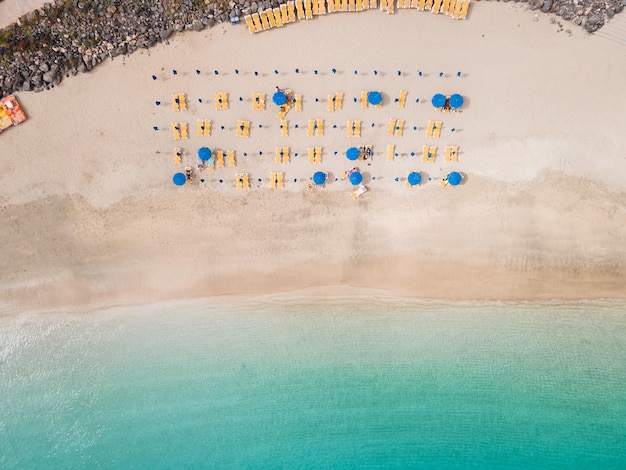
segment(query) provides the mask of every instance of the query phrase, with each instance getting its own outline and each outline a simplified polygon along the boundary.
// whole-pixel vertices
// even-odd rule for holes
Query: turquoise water
[[[601,303],[562,305],[437,304],[368,298],[324,300],[308,306],[304,299],[270,297],[219,303],[204,301],[121,308],[84,315],[53,314],[0,318],[0,468],[489,468],[624,468],[626,464],[626,305]]]

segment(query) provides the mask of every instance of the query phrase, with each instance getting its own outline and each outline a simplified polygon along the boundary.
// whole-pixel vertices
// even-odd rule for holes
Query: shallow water
[[[0,468],[344,468],[355,467],[486,468],[620,468],[626,463],[626,305],[611,302],[568,305],[439,304],[389,299],[316,299],[270,297],[226,302],[203,301],[120,308],[85,315],[45,314],[0,319]]]

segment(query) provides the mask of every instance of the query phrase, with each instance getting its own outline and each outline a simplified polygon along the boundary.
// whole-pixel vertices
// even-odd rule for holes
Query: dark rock
[[[540,8],[544,5],[544,1],[546,0],[529,0],[529,8],[532,10],[536,10]]]
[[[544,13],[548,13],[550,10],[552,6],[553,2],[553,0],[545,0],[545,2],[541,8],[541,11]]]
[[[28,81],[24,81],[24,82],[22,85],[21,89],[26,92],[31,91],[31,85],[29,81],[27,80]]]
[[[54,73],[51,69],[50,71],[44,73],[43,76],[43,80],[48,83],[50,83],[54,81],[56,76],[56,70]]]
[[[203,30],[204,29],[204,25],[202,21],[196,19],[192,22],[192,26],[193,30],[198,32]]]
[[[171,35],[173,31],[172,29],[162,29],[159,31],[159,35],[161,39],[163,41],[169,38]]]
[[[604,24],[604,19],[600,14],[594,13],[590,13],[586,18],[585,22],[584,27],[586,31],[591,33],[596,31],[601,28]]]

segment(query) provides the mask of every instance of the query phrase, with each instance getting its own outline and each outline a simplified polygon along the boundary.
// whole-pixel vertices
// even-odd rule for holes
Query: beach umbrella
[[[353,161],[358,159],[360,155],[360,150],[356,147],[351,147],[346,151],[346,155],[349,160]]]
[[[208,148],[207,147],[203,147],[198,150],[198,158],[203,161],[206,161],[210,159],[212,155],[212,151]]]
[[[173,183],[178,186],[183,186],[186,182],[187,178],[185,174],[181,172],[180,172],[173,174]]]
[[[313,174],[313,182],[317,185],[321,185],[325,183],[326,179],[326,174],[323,172],[319,171]]]
[[[460,108],[463,104],[464,101],[462,96],[459,94],[452,94],[450,98],[450,106],[454,109]]]
[[[360,172],[356,171],[352,173],[351,173],[349,177],[350,183],[353,185],[357,185],[361,183],[362,181],[362,175]]]
[[[285,93],[281,91],[279,91],[274,93],[273,97],[273,101],[276,105],[280,106],[284,105],[287,101],[287,98]]]
[[[367,96],[368,102],[373,105],[377,105],[381,103],[382,101],[382,95],[380,92],[376,91],[370,91]]]
[[[448,174],[447,179],[448,183],[453,186],[459,185],[462,179],[462,175],[460,173],[453,171]]]
[[[421,174],[418,172],[412,172],[408,175],[407,180],[408,182],[411,186],[420,184],[421,180]]]
[[[444,106],[446,102],[446,97],[442,94],[435,94],[432,99],[431,101],[432,105],[436,108],[440,108]]]

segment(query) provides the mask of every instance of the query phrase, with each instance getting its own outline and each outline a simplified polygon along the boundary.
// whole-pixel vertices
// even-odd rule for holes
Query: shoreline
[[[583,34],[559,35],[547,21],[534,22],[532,13],[508,4],[491,4],[477,2],[473,19],[462,22],[418,14],[334,16],[254,37],[229,27],[215,27],[203,34],[178,36],[165,46],[111,62],[45,93],[18,96],[30,119],[0,136],[9,151],[1,155],[0,203],[0,313],[7,314],[33,310],[85,309],[190,297],[287,292],[309,287],[371,288],[422,299],[561,300],[624,298],[626,281],[626,171],[621,150],[626,144],[619,122],[605,103],[623,110],[626,104],[619,77],[626,75],[626,62],[617,59],[608,66],[607,57],[621,48]],[[196,185],[174,188],[170,177],[182,168],[174,163],[170,121],[183,119],[194,125],[196,118],[212,119],[226,128],[208,137],[191,136],[184,144],[189,165],[201,145],[238,151],[238,167],[204,171],[212,186],[219,177],[228,182],[223,190],[207,190]],[[333,182],[321,191],[304,190],[313,171],[322,170],[337,175],[346,168],[346,158],[331,152],[353,144],[341,128],[349,118],[379,125],[366,129],[357,144],[374,144],[375,155],[366,184],[370,191],[355,201],[346,182]],[[274,90],[276,66],[281,86],[295,86],[305,97],[305,111],[288,115],[292,124],[323,117],[328,125],[324,137],[307,137],[305,127],[281,141],[274,110],[252,111],[249,101],[253,92]],[[469,99],[463,114],[443,115],[444,131],[440,142],[424,138],[425,122],[438,117],[428,100],[437,91],[458,92]],[[325,93],[343,91],[349,99],[362,89],[381,89],[390,99],[382,109],[362,109],[348,99],[341,111],[327,112]],[[321,144],[326,152],[321,165],[311,165],[300,156],[288,164],[275,165],[272,151],[280,141],[298,150]],[[432,164],[410,156],[408,152],[430,142],[439,146],[441,158]],[[388,118],[403,118],[420,129],[390,138],[385,131]],[[170,93],[187,92],[191,107],[185,114],[175,114],[168,105]],[[456,188],[441,188],[437,180],[452,169],[467,175],[466,183]],[[433,180],[417,188],[406,188],[401,178],[414,168]],[[238,138],[230,127],[243,117],[257,124],[248,140]],[[216,112],[211,101],[215,90],[233,93],[231,109]],[[344,35],[360,38],[358,55],[348,47],[334,48],[339,23]],[[234,174],[248,171],[256,187],[243,193],[235,189]],[[285,171],[286,190],[269,190],[268,178],[271,171]],[[445,144],[460,144],[459,162],[445,162],[442,154]],[[398,110],[392,98],[402,89],[408,90],[412,106]],[[248,74],[235,81],[233,70],[243,65],[266,74],[257,78]],[[385,160],[385,148],[393,142],[401,155],[392,162]],[[318,39],[305,62],[300,53],[314,34]],[[283,52],[280,63],[268,63],[268,50]],[[580,69],[576,54],[585,55],[588,67]],[[546,42],[554,46],[536,54],[535,46]],[[343,66],[337,78],[329,71],[339,63]],[[371,23],[376,25],[365,38],[360,32]],[[389,48],[410,40],[413,48]],[[206,56],[219,49],[219,61]],[[418,67],[429,74],[418,80]],[[603,87],[589,86],[600,77]],[[423,38],[437,38],[436,47]],[[109,84],[124,83],[123,91]]]

